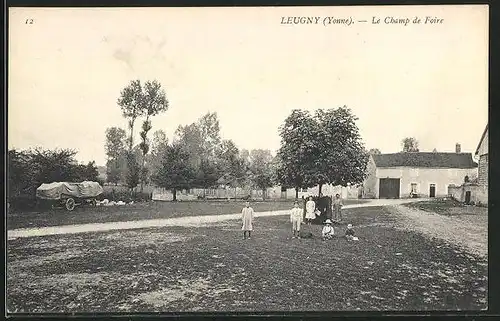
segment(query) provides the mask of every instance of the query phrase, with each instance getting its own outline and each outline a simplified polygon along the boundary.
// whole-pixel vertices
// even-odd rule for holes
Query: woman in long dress
[[[242,221],[243,225],[242,227],[244,240],[245,239],[247,238],[247,232],[248,234],[248,239],[252,238],[251,237],[251,232],[253,229],[253,224],[254,213],[253,208],[250,207],[250,203],[247,201],[242,211]]]
[[[315,209],[316,211],[316,205],[311,196],[309,199],[306,203],[306,213],[305,217],[307,224],[309,224],[310,225],[312,220],[316,218]]]

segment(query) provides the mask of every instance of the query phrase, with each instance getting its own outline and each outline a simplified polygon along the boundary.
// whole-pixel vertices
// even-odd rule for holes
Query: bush
[[[9,202],[10,210],[15,211],[31,210],[35,208],[37,205],[37,200],[36,198],[29,195],[20,195],[22,196],[12,197],[9,200]]]

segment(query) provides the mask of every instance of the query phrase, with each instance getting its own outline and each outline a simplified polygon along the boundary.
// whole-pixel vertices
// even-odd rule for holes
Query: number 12
[[[24,23],[29,24],[33,24],[33,19],[26,19],[26,22]]]

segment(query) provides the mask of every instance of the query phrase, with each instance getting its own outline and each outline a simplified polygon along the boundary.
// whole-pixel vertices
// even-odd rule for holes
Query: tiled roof
[[[485,130],[484,130],[477,147],[475,153],[476,156],[479,152],[479,148],[481,147],[481,143],[482,143],[485,136],[488,130],[488,123],[485,128]]]
[[[386,154],[376,154],[372,155],[377,167],[416,167],[439,168],[476,168],[478,164],[473,161],[471,153],[454,153],[432,152],[400,152],[402,153]]]

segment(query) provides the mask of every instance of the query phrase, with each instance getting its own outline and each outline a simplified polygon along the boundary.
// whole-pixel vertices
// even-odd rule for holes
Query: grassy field
[[[488,207],[467,206],[457,201],[450,199],[436,199],[434,200],[420,201],[412,203],[408,203],[404,205],[406,206],[425,211],[449,216],[460,215],[474,215],[478,214],[483,215],[488,213]]]
[[[63,225],[72,224],[97,223],[151,219],[170,218],[186,216],[207,215],[230,214],[239,213],[244,205],[244,201],[195,201],[173,202],[149,202],[139,203],[132,205],[101,207],[92,208],[90,207],[77,207],[74,211],[70,212],[63,209],[56,209],[37,212],[38,211],[9,213],[7,219],[7,225],[8,229]],[[287,201],[252,201],[251,205],[256,212],[267,211],[275,211],[293,208],[293,200]],[[355,200],[345,200],[345,204],[353,204],[367,202],[367,200]]]
[[[399,218],[381,206],[346,210],[347,222],[354,224],[359,241],[350,242],[339,237],[331,241],[317,239],[290,239],[290,225],[286,216],[256,218],[252,240],[242,240],[240,221],[229,221],[201,228],[189,228],[177,227],[27,238],[8,241],[7,308],[9,312],[73,312],[234,311],[423,310],[474,310],[487,308],[487,262],[438,239],[429,238],[417,233],[393,228]],[[322,226],[310,226],[310,230],[317,236]],[[336,232],[342,232],[345,226],[339,226]]]

